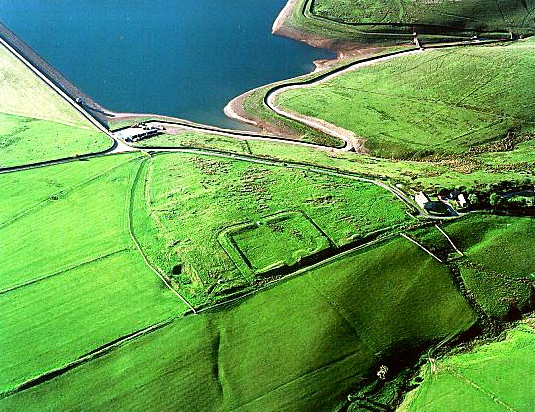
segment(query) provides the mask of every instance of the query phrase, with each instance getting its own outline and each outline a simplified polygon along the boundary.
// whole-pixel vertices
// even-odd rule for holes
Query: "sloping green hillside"
[[[431,50],[369,65],[309,86],[283,91],[278,96],[276,102],[281,108],[300,114],[321,119],[349,130],[366,140],[365,145],[375,156],[405,158],[433,154],[462,153],[472,146],[484,143],[505,136],[509,130],[528,133],[535,131],[535,117],[531,109],[535,103],[535,88],[525,86],[532,84],[535,73],[535,41],[527,40],[508,45]]]
[[[476,0],[462,0],[458,1],[446,0],[424,0],[420,1],[408,0],[313,0],[312,10],[315,15],[351,23],[388,23],[425,25],[442,27],[444,32],[448,30],[473,30],[478,32],[501,31],[507,30],[516,31],[527,31],[534,29],[535,19],[533,13],[535,9],[535,3],[531,0],[506,0],[498,1]]]
[[[55,91],[42,79],[0,43],[0,168],[57,159],[81,154],[104,151],[112,146],[112,140],[98,129],[82,114]]]

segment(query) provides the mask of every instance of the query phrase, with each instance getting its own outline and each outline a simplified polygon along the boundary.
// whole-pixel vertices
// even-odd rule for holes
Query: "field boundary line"
[[[499,398],[493,393],[489,390],[485,389],[469,378],[464,375],[453,366],[449,365],[447,368],[448,372],[462,382],[469,385],[475,389],[479,392],[488,397],[494,402],[501,406],[510,412],[520,412],[510,406]]]
[[[134,160],[139,159],[139,155],[135,157],[127,160],[111,167],[105,170],[100,173],[89,178],[65,190],[61,190],[53,193],[47,198],[40,201],[36,204],[21,212],[17,215],[6,221],[0,224],[0,230],[8,226],[40,206],[43,205],[47,206],[50,201],[50,197],[55,195],[62,194],[67,194],[87,184],[120,167]]]
[[[130,237],[143,260],[149,269],[155,273],[169,290],[174,294],[195,314],[197,314],[196,309],[179,293],[173,288],[159,271],[155,269],[153,265],[149,262],[138,241],[134,234],[133,217],[134,193],[145,162],[147,158],[143,158],[140,163],[140,165],[133,180],[130,191],[128,213],[128,229]],[[148,154],[146,156],[150,157]]]
[[[464,255],[456,246],[451,239],[445,232],[445,231],[436,224],[434,226],[442,233],[454,249],[460,256],[464,257]]]
[[[145,179],[143,183],[143,189],[145,201],[148,213],[153,218],[155,222],[160,228],[166,237],[170,238],[170,233],[166,226],[162,222],[155,210],[151,208],[152,200],[150,194],[150,188],[152,184],[152,180],[154,169],[153,157],[148,153],[150,159],[150,163],[147,170]]]
[[[130,250],[126,247],[94,258],[82,262],[53,273],[36,278],[30,280],[21,284],[16,285],[0,291],[0,296],[26,286],[30,286],[31,285],[65,273],[85,265],[91,264],[97,261],[105,259],[117,254]]]
[[[99,358],[111,352],[117,348],[147,334],[154,332],[173,323],[179,316],[168,318],[128,334],[124,335],[78,357],[77,359],[59,367],[50,370],[42,374],[29,379],[21,383],[10,389],[0,392],[0,400],[9,397],[25,390],[27,390],[54,379],[86,363]]]
[[[335,255],[306,267],[301,268],[295,271],[279,278],[271,280],[267,282],[255,289],[245,293],[242,295],[199,309],[198,313],[215,309],[246,298],[264,290],[271,288],[279,283],[300,275],[308,271],[313,270],[334,261],[353,253],[369,247],[387,240],[393,238],[396,234],[389,234],[372,240],[367,243],[356,246],[348,250],[343,251]]]
[[[440,263],[444,263],[442,260],[426,248],[421,244],[404,233],[400,233],[400,235],[411,242],[416,245]]]

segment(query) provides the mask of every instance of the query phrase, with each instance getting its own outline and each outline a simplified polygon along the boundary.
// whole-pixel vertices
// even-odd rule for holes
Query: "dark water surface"
[[[312,69],[312,60],[331,57],[331,52],[311,48],[295,41],[271,35],[271,26],[286,0],[72,0],[0,0],[0,20],[77,86],[99,103],[111,110],[125,112],[154,113],[181,117],[204,123],[235,128],[236,123],[227,119],[221,111],[227,102],[237,95],[260,85],[306,73]]]

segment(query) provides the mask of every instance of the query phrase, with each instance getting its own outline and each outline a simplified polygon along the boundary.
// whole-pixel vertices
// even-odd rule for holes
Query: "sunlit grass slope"
[[[13,388],[28,380],[60,367],[109,342],[163,320],[184,313],[185,307],[169,290],[164,288],[159,278],[146,265],[131,241],[128,231],[128,218],[131,187],[139,166],[140,155],[114,156],[0,175],[2,217],[6,216],[0,224],[0,360],[0,393]]]
[[[255,295],[224,310],[179,319],[171,325],[117,349],[111,353],[39,386],[1,400],[0,408],[20,410],[30,406],[41,410],[74,409],[83,408],[103,410],[131,409],[158,410],[180,406],[180,410],[289,410],[293,411],[330,410],[345,398],[347,392],[364,378],[374,379],[376,369],[384,361],[392,372],[410,362],[421,348],[467,329],[475,320],[474,314],[453,283],[447,269],[405,239],[398,238],[387,243],[342,257]]]
[[[535,88],[526,86],[532,84],[535,73],[535,41],[527,40],[501,46],[469,47],[452,49],[430,50],[420,54],[401,57],[386,62],[378,63],[349,72],[322,83],[301,89],[288,90],[278,96],[277,103],[283,108],[305,115],[320,118],[349,130],[366,139],[365,145],[375,156],[403,158],[438,153],[464,153],[469,147],[505,136],[509,130],[532,132],[535,127],[532,107],[535,102]]]
[[[153,261],[167,274],[174,275],[180,289],[192,294],[193,299],[204,299],[206,291],[213,294],[234,286],[248,285],[250,275],[240,270],[241,258],[237,262],[229,256],[228,246],[224,245],[223,233],[238,225],[257,225],[265,218],[286,212],[303,213],[302,219],[308,220],[306,233],[300,233],[300,227],[287,227],[287,235],[294,238],[295,244],[302,244],[302,239],[309,238],[314,244],[318,236],[330,241],[332,247],[340,247],[376,231],[407,223],[410,219],[406,212],[406,206],[387,190],[373,184],[301,170],[257,164],[251,162],[184,154],[154,155],[137,186],[135,222],[136,233]],[[275,224],[268,232],[276,231],[264,239],[257,239],[266,266],[275,261],[291,246],[279,243],[285,236]],[[157,247],[153,239],[162,239]],[[152,228],[148,227],[147,221],[152,221]]]
[[[286,22],[282,33],[291,34],[300,38],[304,35],[315,40],[328,39],[336,44],[354,42],[361,44],[384,45],[394,45],[400,42],[410,42],[412,38],[412,29],[416,26],[420,38],[426,41],[438,41],[448,38],[464,37],[468,38],[475,34],[502,37],[509,32],[527,36],[535,31],[535,20],[533,14],[535,7],[533,0],[501,0],[497,2],[482,0],[431,0],[427,1],[401,0],[297,0]]]
[[[4,45],[0,44],[0,167],[12,166],[101,151],[110,147],[112,143],[110,139],[97,129],[92,123],[10,52]]]
[[[442,233],[432,227],[411,232],[411,236],[419,241],[443,259],[453,256],[468,295],[472,296],[485,314],[497,319],[514,318],[533,309],[533,299],[535,283],[535,263],[531,257],[532,252],[535,248],[534,224],[535,219],[531,217],[498,216],[489,214],[471,214],[453,222],[441,226],[464,256],[458,256]]]
[[[503,31],[509,29],[514,31],[535,29],[535,21],[533,15],[535,4],[532,0],[506,0],[497,2],[482,0],[463,0],[459,1],[443,0],[424,1],[404,0],[314,0],[313,11],[316,15],[353,23],[400,23],[439,26],[444,30],[450,29],[484,31]]]
[[[532,372],[535,367],[535,359],[532,354],[535,349],[535,330],[530,326],[522,324],[507,333],[505,340],[483,345],[468,353],[449,356],[437,362],[435,371],[426,366],[422,372],[424,380],[419,388],[409,393],[406,399],[398,410],[400,412],[412,411],[419,412],[452,412],[461,410],[480,411],[495,411],[514,410],[520,412],[531,412],[535,405],[533,390],[535,383],[535,376]]]

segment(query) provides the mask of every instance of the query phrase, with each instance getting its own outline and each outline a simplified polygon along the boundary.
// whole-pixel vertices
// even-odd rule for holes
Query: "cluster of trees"
[[[535,198],[534,194],[535,184],[535,179],[527,176],[526,178],[517,180],[508,180],[496,183],[476,185],[472,187],[466,187],[462,186],[451,189],[444,189],[438,194],[453,193],[463,193],[469,204],[469,209],[522,209],[535,207]]]

